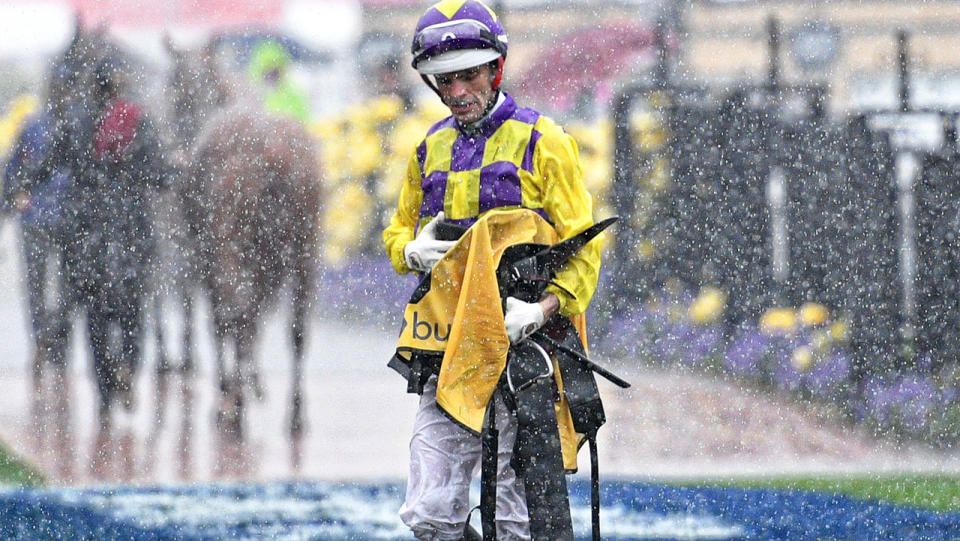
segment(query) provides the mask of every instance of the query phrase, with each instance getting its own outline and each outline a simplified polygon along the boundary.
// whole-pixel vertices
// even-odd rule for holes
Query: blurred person
[[[85,150],[92,134],[92,112],[86,104],[85,64],[92,49],[79,25],[70,45],[51,65],[44,107],[27,125],[6,168],[3,198],[7,207],[19,213],[26,272],[32,332],[36,347],[34,362],[34,421],[38,423],[38,443],[51,436],[57,440],[51,446],[62,451],[58,457],[61,476],[65,478],[72,476],[71,431],[69,424],[70,381],[66,373],[66,354],[72,318],[79,300],[70,278],[71,244],[69,239],[75,215],[72,198],[87,155]],[[47,362],[53,367],[51,386],[54,397],[47,397],[43,384],[44,366]],[[53,407],[55,427],[52,431],[45,428],[40,413],[49,406]]]
[[[293,60],[291,55],[285,47],[276,41],[267,39],[260,42],[254,49],[247,67],[249,77],[256,87],[263,92],[263,106],[269,112],[285,115],[306,123],[310,117],[309,107],[307,98],[290,79],[289,74],[290,65]]]
[[[6,109],[0,117],[0,157],[7,159],[22,131],[26,121],[34,116],[41,107],[40,98],[30,93],[23,93],[14,98],[6,105]]]
[[[45,101],[41,109],[26,119],[24,126],[17,138],[4,170],[3,195],[4,209],[18,215],[21,245],[26,276],[27,298],[31,338],[34,344],[32,368],[35,400],[39,400],[43,364],[49,360],[62,369],[64,359],[52,345],[59,326],[57,322],[62,254],[58,235],[63,219],[63,197],[72,172],[68,168],[58,167],[52,169],[45,167],[54,148],[54,120],[62,116],[65,99],[63,93],[67,83],[63,69],[53,69],[51,74]]]
[[[430,276],[438,268],[444,277],[484,272],[463,262],[464,244],[448,255],[455,242],[437,231],[441,222],[473,227],[499,219],[567,239],[593,226],[592,199],[584,186],[577,144],[555,122],[532,109],[520,107],[500,86],[507,49],[507,35],[493,10],[475,0],[445,0],[429,8],[418,22],[413,42],[413,67],[447,107],[452,115],[433,125],[410,156],[398,203],[382,238],[388,255],[398,273],[419,272]],[[524,429],[518,422],[516,404],[506,392],[491,391],[483,405],[457,401],[456,396],[481,396],[478,388],[501,376],[503,358],[471,358],[457,377],[450,377],[453,339],[448,325],[446,338],[437,330],[433,338],[443,349],[440,361],[424,367],[411,354],[409,366],[390,365],[408,377],[408,390],[421,395],[410,446],[410,471],[400,517],[419,540],[480,539],[469,526],[469,485],[481,461],[482,451],[479,423],[494,422],[500,436],[496,449],[496,539],[573,539],[568,508],[535,509],[531,503],[532,487],[541,480],[519,478],[524,468],[514,471],[518,450],[513,447]],[[457,307],[453,322],[465,312],[495,313],[500,322],[493,328],[463,330],[480,334],[460,339],[456,349],[502,344],[511,348],[522,346],[526,338],[556,315],[580,321],[596,288],[600,259],[599,242],[590,242],[562,266],[537,303],[507,296],[503,313],[497,297],[489,306],[474,299]],[[540,427],[541,433],[558,435],[563,448],[562,471],[576,468],[576,438],[566,423],[568,414],[560,402],[553,427]],[[402,333],[421,332],[425,320],[405,320]]]

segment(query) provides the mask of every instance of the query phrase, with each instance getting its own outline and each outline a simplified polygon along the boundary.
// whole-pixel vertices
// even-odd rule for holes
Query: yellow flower
[[[821,304],[812,302],[807,302],[801,306],[799,313],[800,321],[802,325],[807,327],[819,325],[825,323],[829,318],[829,311],[827,307]]]
[[[362,236],[365,232],[364,226],[367,222],[370,205],[369,195],[364,191],[363,187],[355,183],[343,183],[335,192],[331,192],[323,219],[324,243],[323,251],[325,262],[332,265],[336,265],[342,262],[344,258],[353,254],[350,252],[362,244]]]
[[[766,311],[760,319],[760,325],[761,331],[767,334],[782,334],[791,332],[794,328],[796,323],[796,318],[794,310],[789,308],[773,308]]]
[[[814,350],[822,352],[828,349],[832,342],[830,333],[822,330],[817,330],[811,336],[811,345]]]
[[[380,123],[387,122],[394,120],[403,112],[403,101],[397,96],[388,95],[390,96],[380,96],[370,100],[368,107],[370,115],[374,122]]]
[[[831,324],[829,328],[830,336],[837,342],[846,342],[849,338],[849,329],[845,321],[836,321]]]
[[[725,307],[726,297],[725,293],[716,287],[708,286],[703,288],[688,310],[688,316],[691,321],[700,324],[705,324],[717,321],[722,314]]]
[[[642,261],[648,261],[652,260],[655,254],[655,247],[653,243],[650,239],[641,239],[636,249],[639,257]]]
[[[814,356],[807,346],[800,346],[793,351],[791,357],[791,366],[798,371],[803,372],[807,371],[812,365]]]

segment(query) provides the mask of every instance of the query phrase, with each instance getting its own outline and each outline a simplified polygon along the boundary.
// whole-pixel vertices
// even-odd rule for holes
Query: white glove
[[[449,249],[455,245],[457,241],[449,241],[437,240],[435,232],[437,224],[445,218],[442,211],[419,232],[415,239],[406,244],[404,251],[405,261],[410,268],[421,272],[429,272]]]
[[[511,297],[507,297],[506,302],[506,310],[504,316],[504,320],[508,336],[511,343],[516,343],[523,340],[542,326],[545,320],[545,315],[539,303],[530,303]]]

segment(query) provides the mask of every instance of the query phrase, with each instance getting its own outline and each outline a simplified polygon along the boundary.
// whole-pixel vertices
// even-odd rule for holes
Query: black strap
[[[595,434],[588,437],[588,441],[591,459],[591,521],[592,525],[593,541],[601,541],[600,530],[600,498],[599,485],[598,454],[597,443]]]
[[[555,381],[552,374],[544,378],[545,363],[543,358],[546,354],[540,346],[529,340],[512,346],[508,360],[507,372],[514,392],[517,422],[517,435],[513,454],[515,470],[523,479],[530,522],[530,530],[533,541],[573,541],[574,537],[560,440],[554,406],[555,396]]]
[[[604,230],[618,220],[618,216],[613,216],[596,223],[583,231],[567,239],[552,245],[536,257],[548,268],[546,269],[554,270],[564,263],[581,249],[586,244]]]
[[[598,365],[589,359],[584,353],[569,345],[563,344],[538,330],[532,336],[534,339],[541,340],[551,347],[561,351],[577,358],[583,365],[612,383],[622,388],[630,388],[630,383],[617,376],[608,370]]]
[[[483,541],[496,541],[496,531],[495,527],[496,515],[497,481],[499,434],[495,420],[495,405],[497,390],[489,401],[486,411],[486,417],[481,434],[481,483],[480,507]]]

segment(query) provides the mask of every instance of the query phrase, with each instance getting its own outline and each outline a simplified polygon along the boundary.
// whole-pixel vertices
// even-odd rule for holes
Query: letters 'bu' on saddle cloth
[[[505,367],[510,344],[506,331],[496,272],[505,249],[514,245],[528,243],[551,245],[558,241],[557,233],[549,223],[535,212],[526,209],[494,210],[487,212],[466,232],[424,280],[429,279],[429,290],[423,282],[406,307],[396,354],[391,364],[409,363],[415,354],[442,354],[437,391],[437,403],[452,419],[476,434],[481,432],[485,411]],[[583,437],[573,430],[573,421],[563,390],[563,384],[554,359],[556,381],[561,399],[555,403],[565,470],[577,470],[576,452]],[[579,314],[571,319],[585,343],[585,317]]]

